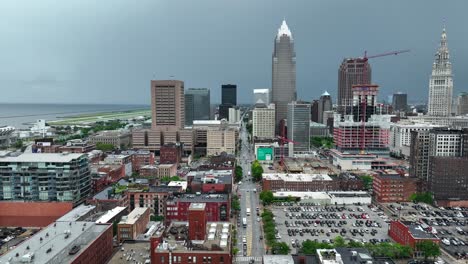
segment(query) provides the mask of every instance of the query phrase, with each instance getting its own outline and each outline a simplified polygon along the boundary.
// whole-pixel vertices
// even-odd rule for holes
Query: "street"
[[[242,143],[238,158],[238,165],[242,167],[243,171],[243,175],[242,184],[238,185],[238,194],[240,194],[241,213],[240,214],[241,224],[238,228],[238,245],[236,245],[239,250],[239,254],[235,257],[236,263],[248,263],[253,260],[257,263],[261,263],[262,257],[264,254],[264,246],[263,242],[260,238],[262,234],[261,222],[257,221],[258,218],[256,208],[259,207],[259,193],[254,191],[257,189],[256,183],[253,182],[249,172],[251,169],[251,163],[254,159],[254,154],[251,145],[248,141],[248,131],[246,130],[245,123],[242,123],[239,136]],[[242,223],[243,218],[247,218],[247,226],[243,228]],[[246,236],[246,247],[243,246],[243,236]],[[246,209],[250,207],[250,216],[247,216]]]

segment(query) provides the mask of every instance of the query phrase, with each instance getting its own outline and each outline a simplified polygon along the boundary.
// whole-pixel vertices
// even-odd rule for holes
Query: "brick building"
[[[86,200],[86,203],[93,205],[95,205],[98,209],[103,211],[108,210],[110,210],[118,206],[122,207],[126,207],[129,204],[127,195],[126,194],[118,193],[114,193],[113,188],[112,186],[109,186],[93,196],[93,197]]]
[[[415,249],[417,243],[424,241],[432,241],[438,244],[441,240],[431,233],[424,230],[420,225],[405,221],[392,221],[390,224],[388,233],[391,238],[396,242],[403,245],[407,245]]]
[[[160,164],[179,164],[181,160],[182,156],[182,147],[180,144],[170,143],[171,144],[166,144],[162,146],[161,145],[160,156]]]
[[[233,263],[231,252],[231,227],[230,223],[208,222],[205,213],[205,203],[192,203],[189,209],[188,222],[173,222],[158,236],[151,237],[150,243],[151,263],[178,263],[182,264],[195,263],[206,263],[229,264]],[[180,244],[184,244],[185,241],[185,246],[177,246]]]
[[[182,192],[182,186],[151,186],[147,189],[128,189],[126,193],[127,197],[129,211],[139,207],[150,208],[152,215],[166,216],[166,200],[171,196]]]
[[[166,221],[188,221],[190,204],[193,203],[205,203],[205,213],[207,220],[211,222],[228,221],[230,213],[230,208],[229,195],[225,194],[212,194],[208,195],[204,194],[201,195],[187,194],[180,195],[171,197],[166,200]]]
[[[418,179],[416,178],[405,177],[395,173],[389,174],[379,173],[373,177],[373,188],[375,199],[379,202],[384,203],[409,201],[409,198],[412,194],[417,192],[418,184]]]
[[[204,171],[193,171],[189,172],[186,176],[187,181],[192,193],[200,192],[201,193],[232,193],[232,189],[233,169],[221,168],[217,170],[212,169]]]
[[[133,172],[139,173],[142,166],[153,165],[155,164],[155,157],[154,153],[146,150],[141,150],[135,151],[129,150],[131,151],[122,151],[121,154],[132,156],[131,157],[132,168]]]
[[[144,233],[149,222],[150,218],[150,212],[149,208],[135,208],[128,216],[124,216],[118,224],[117,229],[117,241],[130,240],[135,240],[138,235]]]
[[[73,209],[73,202],[35,202],[27,201],[29,202],[17,201],[0,201],[0,227],[15,227],[19,226],[24,227],[45,227],[60,217]]]
[[[363,183],[360,179],[345,177],[333,177],[333,178],[326,174],[295,174],[273,173],[264,173],[262,176],[262,190],[281,191],[356,191],[364,189]]]

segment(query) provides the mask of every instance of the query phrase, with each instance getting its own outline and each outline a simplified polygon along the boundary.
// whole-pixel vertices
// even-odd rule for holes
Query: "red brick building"
[[[122,218],[117,228],[117,241],[130,240],[135,240],[139,234],[144,233],[149,222],[150,218],[150,212],[149,208],[136,208],[127,216]]]
[[[121,154],[128,155],[132,156],[131,157],[132,167],[133,172],[140,173],[140,169],[144,166],[150,165],[154,165],[155,163],[155,154],[152,152],[145,150],[140,150],[136,151],[130,150],[128,151],[122,151]]]
[[[230,223],[224,223],[208,222],[205,213],[206,204],[202,203],[194,203],[189,207],[188,228],[187,222],[177,223],[173,222],[160,236],[152,237],[150,241],[151,263],[176,263],[180,264],[201,263],[232,264],[231,245],[230,241],[231,227]],[[176,246],[174,245],[187,242],[186,247]],[[191,241],[197,241],[195,244]]]
[[[225,194],[209,194],[211,195],[204,194],[200,195],[188,194],[184,194],[182,195],[169,197],[166,202],[166,221],[188,221],[189,217],[189,208],[192,203],[205,203],[205,214],[208,221],[212,222],[229,221],[230,209],[229,195]]]
[[[73,203],[69,202],[38,202],[8,201],[0,201],[0,227],[44,227],[50,224],[73,209]]]
[[[264,173],[262,181],[262,190],[279,191],[285,191],[283,190],[293,191],[359,191],[364,188],[362,180],[355,178],[351,178],[346,176],[332,177],[325,174],[295,174],[273,173]]]
[[[399,221],[392,221],[390,224],[388,233],[391,238],[396,242],[400,244],[411,246],[414,250],[417,243],[424,241],[432,241],[436,243],[440,242],[439,238],[436,237],[429,232],[423,229],[420,225],[409,222],[403,221],[405,222]]]
[[[182,192],[182,186],[150,186],[148,190],[142,189],[128,189],[126,193],[127,197],[128,204],[124,206],[128,206],[129,210],[132,210],[139,207],[150,208],[152,214],[156,215],[165,216],[166,214],[166,200],[171,196],[178,193]]]
[[[166,144],[162,146],[161,145],[160,154],[160,164],[179,164],[181,160],[182,154],[182,146],[179,144],[172,143],[170,144]]]
[[[373,188],[375,199],[379,202],[384,203],[409,201],[410,196],[417,191],[418,178],[405,177],[397,174],[381,174],[381,173],[374,176],[373,183]]]
[[[125,169],[124,165],[113,164],[111,165],[102,165],[94,164],[90,166],[97,172],[92,174],[91,185],[93,193],[97,193],[103,190],[107,186],[116,182],[125,177]]]

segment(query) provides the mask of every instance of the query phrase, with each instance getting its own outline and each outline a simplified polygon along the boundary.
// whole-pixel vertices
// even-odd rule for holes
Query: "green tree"
[[[113,144],[104,143],[100,142],[97,142],[96,145],[96,149],[105,152],[109,151],[113,151],[115,148]]]
[[[333,246],[327,243],[318,242],[307,239],[308,240],[306,240],[302,242],[301,253],[306,254],[316,254],[316,250],[319,249],[329,249],[333,248]]]
[[[364,188],[367,190],[371,189],[373,186],[373,177],[368,175],[363,175],[365,176],[361,176],[360,178],[363,182]]]
[[[18,148],[16,149],[20,149],[23,148],[24,144],[22,140],[20,139],[19,139],[14,143],[13,147]]]
[[[431,241],[423,241],[418,243],[417,242],[416,248],[417,250],[422,252],[425,258],[426,259],[430,258],[434,258],[441,255],[441,253],[439,245]]]
[[[344,239],[342,238],[344,237],[338,236],[334,239],[333,247],[334,245],[335,249],[337,247],[345,247],[346,245],[346,243]]]
[[[260,181],[262,179],[263,169],[262,165],[257,161],[259,160],[256,160],[252,162],[251,169],[252,179],[253,177],[254,181]]]
[[[174,176],[170,177],[168,176],[164,176],[166,177],[162,177],[160,180],[160,181],[165,183],[173,181],[181,181],[180,177],[178,176]]]
[[[409,199],[414,202],[422,202],[428,204],[433,204],[433,196],[431,192],[423,192],[419,193],[413,193],[410,197]]]
[[[243,171],[241,166],[236,165],[235,170],[235,181],[236,183],[242,181],[243,175]]]
[[[231,200],[231,209],[237,211],[238,213],[241,209],[239,199],[237,195],[236,196],[235,194]]]
[[[272,203],[274,199],[273,192],[269,190],[265,190],[261,192],[259,196],[263,203],[266,204],[266,205]]]
[[[288,245],[287,243],[283,242],[275,242],[273,246],[273,250],[275,254],[283,255],[287,255],[289,254],[291,250]]]
[[[239,250],[237,247],[233,247],[233,252],[232,253],[234,256],[238,254]]]

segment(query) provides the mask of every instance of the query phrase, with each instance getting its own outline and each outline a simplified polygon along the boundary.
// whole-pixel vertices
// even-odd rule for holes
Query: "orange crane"
[[[368,79],[367,72],[367,67],[364,66],[363,71],[363,84],[353,85],[353,91],[356,87],[360,92],[361,96],[361,112],[360,110],[362,127],[361,128],[361,153],[363,153],[365,148],[365,125],[367,121],[366,119],[367,115],[367,103],[368,95],[370,95],[370,92],[377,92],[378,86],[370,84]],[[402,50],[389,52],[370,56],[367,56],[367,51],[364,52],[364,56],[362,59],[364,63],[370,59],[387,56],[393,55],[397,55],[402,53],[411,52],[407,48],[406,50]]]

